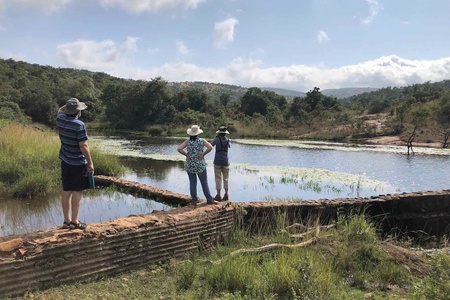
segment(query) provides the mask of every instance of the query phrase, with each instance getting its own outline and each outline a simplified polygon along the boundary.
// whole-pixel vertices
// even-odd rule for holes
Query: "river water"
[[[229,155],[231,163],[230,170],[230,199],[236,202],[301,200],[364,197],[383,194],[419,191],[450,189],[450,149],[414,148],[416,155],[406,156],[406,147],[370,146],[335,143],[311,143],[296,141],[233,140]],[[184,139],[168,138],[154,138],[142,136],[109,136],[99,135],[90,137],[91,147],[96,147],[103,151],[117,155],[128,170],[121,178],[189,195],[189,185],[187,175],[183,169],[184,157],[178,154],[176,148]],[[62,219],[59,194],[45,198],[21,200],[15,199],[0,200],[0,236],[42,230],[61,225]],[[81,220],[88,223],[107,221],[133,214],[143,214],[158,210],[171,210],[169,206],[147,199],[139,198],[116,192],[105,192],[96,190],[85,193],[80,212]],[[212,162],[214,155],[214,150],[206,157],[208,164],[208,180],[212,195],[216,195]],[[199,196],[203,198],[202,189],[198,187]]]

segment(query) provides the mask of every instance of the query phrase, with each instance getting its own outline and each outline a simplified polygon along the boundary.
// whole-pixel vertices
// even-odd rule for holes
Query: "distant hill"
[[[262,86],[261,90],[271,91],[283,96],[290,97],[305,97],[306,95],[306,93],[293,90],[277,88],[263,87]]]
[[[241,98],[249,88],[233,85],[217,83],[201,82],[195,81],[193,82],[169,82],[169,85],[175,92],[187,88],[197,88],[201,89],[211,96],[212,99],[219,99],[220,95],[223,93],[229,94],[233,100],[237,100]],[[352,88],[330,89],[321,90],[321,93],[327,96],[333,96],[339,99],[345,98],[364,93],[366,93],[378,90],[378,88]],[[295,97],[305,97],[307,93],[294,90],[278,88],[264,87],[260,87],[261,90],[271,91],[291,99]]]
[[[328,96],[333,96],[339,99],[345,98],[364,93],[378,90],[378,88],[371,88],[368,87],[364,88],[347,88],[333,89],[329,89],[321,90],[321,94]]]
[[[360,94],[375,91],[379,88],[372,88],[366,87],[368,88],[347,88],[333,89],[329,89],[321,90],[321,93],[326,96],[333,96],[339,99],[349,97]],[[307,93],[293,90],[286,89],[274,88],[263,87],[262,90],[272,91],[280,95],[292,98],[297,97],[305,97]]]

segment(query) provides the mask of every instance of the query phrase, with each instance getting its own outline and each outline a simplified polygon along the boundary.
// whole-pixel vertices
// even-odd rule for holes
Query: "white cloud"
[[[441,81],[450,77],[450,57],[430,61],[408,60],[395,55],[391,55],[358,64],[329,69],[322,66],[293,65],[285,67],[276,67],[264,68],[261,60],[246,60],[238,57],[222,69],[202,68],[195,65],[182,62],[165,64],[159,67],[150,70],[134,69],[127,69],[127,76],[137,79],[144,79],[149,80],[157,76],[161,76],[168,81],[201,81],[232,84],[248,87],[255,86],[267,86],[292,89],[300,91],[307,91],[316,86],[322,89],[349,87],[374,87],[401,86],[428,81]]]
[[[137,50],[137,37],[129,37],[122,44],[109,40],[100,41],[80,40],[60,45],[57,48],[58,57],[64,61],[66,66],[71,67],[105,72],[118,77],[148,80],[160,76],[169,81],[201,81],[240,85],[245,87],[258,86],[266,86],[292,89],[300,91],[307,91],[316,86],[322,89],[349,87],[374,87],[401,86],[428,81],[435,82],[450,78],[450,57],[433,60],[408,60],[395,55],[384,56],[373,60],[337,68],[327,68],[323,65],[294,65],[279,67],[264,67],[264,62],[260,60],[237,58],[222,68],[204,68],[197,65],[183,62],[169,63],[150,69],[145,69],[131,64],[130,55]],[[188,51],[183,42],[178,42],[180,53]],[[1,57],[10,57],[4,53],[0,53]]]
[[[150,55],[154,55],[159,52],[159,48],[149,48],[145,51]]]
[[[137,43],[139,39],[138,37],[127,37],[127,39],[123,45],[122,48],[127,52],[133,52],[137,51],[138,47],[137,48]]]
[[[317,35],[317,41],[320,43],[325,42],[330,40],[330,39],[326,32],[322,30],[319,30],[318,34]]]
[[[183,41],[177,41],[176,44],[178,53],[184,55],[188,54],[190,52],[188,48],[184,43]]]
[[[0,0],[0,11],[6,10],[12,8],[17,8],[28,7],[35,8],[49,14],[58,12],[65,6],[74,0],[12,0]]]
[[[136,51],[138,38],[134,37],[128,37],[126,41],[122,44],[118,44],[111,40],[96,41],[88,40],[79,40],[67,43],[57,46],[57,55],[67,66],[77,68],[93,70],[97,71],[114,72],[126,65],[127,56],[131,53]]]
[[[223,21],[215,23],[214,30],[214,34],[213,41],[214,39],[214,44],[217,48],[221,48],[225,47],[225,45],[233,41],[234,39],[234,32],[235,26],[239,23],[237,19],[233,18],[230,18]]]
[[[160,10],[167,9],[175,8],[190,9],[195,9],[198,5],[198,4],[206,0],[100,0],[100,3],[105,7],[119,7],[125,10],[133,13],[152,12],[156,12]]]
[[[375,18],[378,14],[379,12],[383,10],[383,6],[376,0],[365,0],[368,5],[369,5],[370,13],[367,17],[362,20],[362,23],[368,25],[366,24],[370,24]]]

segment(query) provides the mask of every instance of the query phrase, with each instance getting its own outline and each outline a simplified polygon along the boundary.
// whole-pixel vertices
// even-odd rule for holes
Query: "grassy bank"
[[[15,197],[30,197],[38,195],[43,195],[60,190],[60,160],[58,156],[60,144],[58,136],[56,132],[48,131],[35,127],[12,123],[8,123],[3,125],[0,129],[0,190],[5,193]],[[124,171],[124,167],[120,165],[116,157],[109,155],[102,154],[90,145],[95,167],[95,173],[99,175],[108,175],[112,176],[117,175]]]
[[[450,254],[444,251],[426,255],[422,252],[410,250],[407,244],[381,239],[377,232],[377,227],[360,214],[346,219],[342,218],[329,227],[317,227],[313,223],[307,227],[297,224],[287,224],[284,216],[280,215],[278,223],[273,227],[261,228],[257,235],[243,228],[235,231],[231,239],[210,253],[200,253],[182,261],[173,260],[163,265],[152,265],[147,268],[87,283],[79,283],[54,288],[46,291],[29,293],[21,299],[206,299],[236,300],[241,299],[378,299],[426,299],[445,300],[450,294]]]

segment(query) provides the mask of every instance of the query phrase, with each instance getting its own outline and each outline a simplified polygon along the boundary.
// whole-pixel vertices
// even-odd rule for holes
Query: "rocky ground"
[[[315,132],[311,132],[300,137],[306,138],[314,136],[320,136],[326,133],[335,133],[338,137],[340,132],[344,132],[344,136],[340,137],[348,140],[371,144],[403,146],[407,147],[407,143],[413,132],[413,125],[406,125],[402,132],[398,134],[393,134],[391,125],[393,121],[389,114],[373,114],[359,117],[358,127],[357,134],[354,131],[356,125],[351,126],[347,125],[343,126],[337,126],[333,128],[323,128]],[[420,125],[417,129],[411,144],[415,147],[419,147],[442,148],[445,134],[445,130],[436,126],[437,125],[431,122]],[[345,133],[349,134],[346,137]]]
[[[366,139],[365,142],[370,144],[391,145],[403,146],[407,147],[407,141],[402,138],[403,137],[399,135],[397,136],[382,136],[371,138]],[[442,142],[435,141],[425,142],[418,141],[413,141],[413,146],[418,147],[423,147],[442,148]]]

